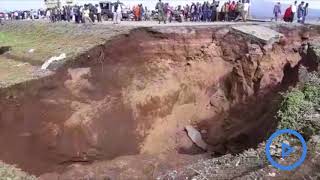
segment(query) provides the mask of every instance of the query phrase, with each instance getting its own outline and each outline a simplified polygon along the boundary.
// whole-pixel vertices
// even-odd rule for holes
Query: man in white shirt
[[[101,11],[102,11],[100,5],[96,4],[97,14],[97,18],[98,22],[102,22]]]
[[[243,9],[243,13],[242,18],[243,16],[243,21],[246,22],[247,20],[248,14],[249,12],[250,4],[248,0],[244,0]]]
[[[17,11],[15,11],[14,14],[14,19],[17,20],[19,19],[19,15]]]
[[[119,0],[115,3],[114,4],[112,8],[113,16],[113,23],[115,24],[119,24],[122,18],[122,5]]]
[[[93,22],[91,18],[90,17],[90,11],[88,7],[84,7],[86,8],[83,10],[83,16],[85,24],[89,23],[93,24]]]
[[[32,20],[35,20],[37,16],[38,17],[39,17],[38,12],[35,10],[33,10],[31,11],[32,15],[31,13]]]
[[[295,1],[293,5],[291,7],[292,14],[291,21],[292,23],[294,20],[295,14],[297,11],[297,1]]]
[[[217,2],[218,4],[216,15],[216,20],[219,21],[221,20],[221,11],[222,7],[225,3],[227,1],[223,0],[221,0]]]

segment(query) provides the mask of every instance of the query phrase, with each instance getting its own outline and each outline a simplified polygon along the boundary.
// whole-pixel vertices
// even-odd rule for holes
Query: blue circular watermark
[[[306,157],[307,153],[307,146],[306,142],[302,136],[302,135],[297,132],[297,131],[289,129],[281,129],[283,130],[279,130],[272,134],[268,140],[267,141],[265,150],[267,159],[271,164],[273,166],[281,170],[288,171],[292,170],[296,168],[301,165],[304,161]],[[287,166],[280,164],[273,159],[270,152],[270,147],[274,139],[283,134],[286,134],[293,135],[297,137],[301,143],[303,151],[301,157],[296,162],[292,164]]]

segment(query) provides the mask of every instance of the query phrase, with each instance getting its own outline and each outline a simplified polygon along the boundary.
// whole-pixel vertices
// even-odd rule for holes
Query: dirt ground
[[[12,46],[11,51],[0,55],[0,83],[3,87],[0,92],[0,145],[4,150],[0,155],[0,159],[7,163],[14,164],[26,171],[46,179],[77,179],[85,177],[95,179],[151,179],[165,175],[168,170],[183,168],[186,164],[192,164],[199,160],[230,153],[238,153],[249,148],[256,148],[274,128],[274,115],[279,98],[278,92],[295,83],[295,68],[301,59],[299,50],[305,39],[304,31],[309,30],[307,40],[319,36],[319,29],[295,25],[262,24],[283,34],[285,38],[269,47],[247,35],[236,32],[230,27],[233,23],[193,23],[161,25],[129,22],[116,26],[107,22],[103,24],[90,26],[61,23],[54,24],[42,22],[24,21],[26,22],[13,22],[0,27],[0,46]],[[206,153],[191,142],[184,130],[185,125],[191,125],[199,129],[207,143],[212,146],[211,153]],[[54,72],[40,70],[41,64],[50,57],[62,53],[67,53],[67,62],[62,68]],[[221,158],[229,162],[228,158]],[[197,175],[197,168],[193,175]],[[258,23],[245,23],[249,25]]]
[[[67,23],[61,22],[53,24],[46,21],[14,21],[10,22],[6,22],[4,26],[0,26],[0,46],[9,46],[12,48],[9,54],[4,54],[0,55],[1,62],[0,67],[1,72],[0,87],[5,87],[9,86],[32,79],[36,79],[47,74],[38,69],[46,60],[53,56],[58,56],[63,53],[67,55],[67,60],[71,60],[95,46],[106,42],[121,34],[127,34],[133,29],[147,27],[203,27],[225,26],[237,24],[262,24],[264,23],[249,22],[245,23],[239,22],[238,23],[230,22],[200,23],[190,23],[192,22],[159,24],[153,21],[145,21],[139,22],[125,21],[118,25],[115,25],[110,21],[88,26],[81,24]],[[12,64],[16,64],[18,68],[23,66],[23,70],[21,71],[17,68],[7,68],[8,66],[12,67]],[[9,62],[5,60],[10,60],[10,64]]]
[[[121,34],[128,34],[131,30],[136,28],[151,27],[159,28],[164,27],[197,27],[202,28],[206,27],[225,26],[245,24],[271,24],[269,23],[249,22],[245,23],[241,22],[220,22],[208,23],[196,22],[198,23],[191,22],[159,24],[153,21],[144,21],[140,22],[124,21],[120,25],[115,25],[110,21],[87,26],[82,24],[78,24],[61,22],[53,24],[43,20],[39,21],[26,21],[17,21],[7,22],[2,26],[0,26],[0,46],[9,46],[12,48],[9,54],[0,55],[0,58],[5,60],[8,59],[19,66],[24,66],[28,73],[29,71],[35,72],[35,76],[41,76],[43,74],[37,75],[40,71],[38,70],[41,65],[52,56],[58,56],[63,53],[65,53],[68,60],[70,60],[85,52],[93,47],[106,42]],[[28,74],[20,71],[16,74],[13,68],[8,69],[4,60],[0,66],[0,68],[2,73],[1,86],[8,83],[9,86],[18,82],[22,82],[29,79],[29,78],[24,79],[23,76],[31,76]],[[294,26],[299,26],[299,24],[295,24]]]

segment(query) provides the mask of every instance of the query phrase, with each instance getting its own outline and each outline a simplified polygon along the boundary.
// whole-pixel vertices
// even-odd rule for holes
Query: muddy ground
[[[23,79],[28,72],[21,74],[6,70],[3,77],[12,77],[12,73],[20,80],[5,85],[0,91],[0,159],[9,164],[16,164],[20,168],[43,179],[130,179],[181,178],[199,175],[200,170],[195,169],[178,176],[171,176],[170,170],[179,169],[199,161],[215,161],[217,157],[230,163],[232,168],[234,162],[225,154],[238,154],[250,148],[256,148],[275,130],[277,121],[274,117],[280,98],[278,93],[297,83],[297,68],[302,62],[301,51],[304,43],[319,37],[320,29],[316,26],[304,26],[269,24],[259,24],[283,34],[275,43],[268,44],[247,34],[240,33],[231,27],[235,25],[189,27],[143,27],[105,26],[101,25],[90,27],[62,24],[55,26],[48,24],[35,25],[24,22],[20,24],[8,24],[2,27],[5,35],[22,38],[13,33],[24,34],[19,29],[24,26],[33,37],[34,29],[50,35],[36,39],[34,44],[38,44],[34,53],[28,53],[30,39],[23,39],[26,43],[22,45],[13,41],[3,39],[1,43],[12,46],[12,50],[0,55],[8,62],[20,62],[32,67],[32,73],[39,75],[30,81]],[[185,125],[191,125],[200,131],[204,139],[210,146],[209,153],[194,145],[184,130]],[[39,70],[40,65],[50,56],[62,53],[67,52],[67,61],[55,71]],[[267,166],[262,160],[262,165],[251,164],[256,171]],[[222,179],[235,178],[223,174]],[[249,167],[244,165],[243,172],[255,172],[245,170]],[[37,51],[44,44],[51,45]],[[260,157],[255,150],[253,157]],[[240,177],[248,174],[244,173],[236,175]]]

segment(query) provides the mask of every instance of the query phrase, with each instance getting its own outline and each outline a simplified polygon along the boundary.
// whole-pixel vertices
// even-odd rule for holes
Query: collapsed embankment
[[[204,152],[192,144],[184,131],[185,125],[192,125],[200,130],[205,140],[216,154],[223,154],[227,152],[239,152],[249,147],[253,147],[266,138],[267,133],[275,127],[273,116],[276,106],[277,92],[296,80],[295,67],[301,59],[299,52],[301,45],[306,39],[303,28],[291,29],[284,27],[276,27],[277,30],[285,35],[279,42],[268,46],[235,31],[230,27],[201,28],[183,27],[158,29],[146,28],[133,30],[130,34],[120,36],[105,44],[95,47],[49,77],[1,90],[0,113],[0,159],[8,163],[16,164],[23,169],[37,175],[48,172],[59,171],[73,163],[90,163],[97,160],[112,160],[104,170],[109,172],[104,175],[127,178],[136,173],[137,178],[153,177],[155,172],[165,168],[165,164],[171,167],[180,165],[191,159],[190,156],[179,156],[174,154],[198,154]],[[75,174],[71,171],[68,178],[82,177],[81,171]],[[318,34],[317,30],[309,30],[308,39]],[[148,165],[147,161],[153,165],[152,169],[143,169]]]

